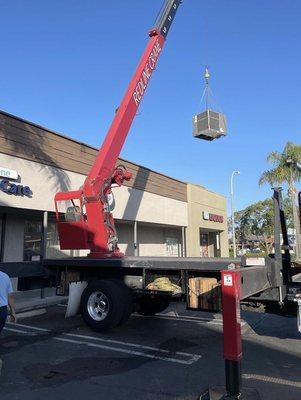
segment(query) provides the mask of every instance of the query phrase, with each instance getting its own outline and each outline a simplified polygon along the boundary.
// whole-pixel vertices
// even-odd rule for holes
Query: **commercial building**
[[[60,251],[54,216],[54,194],[59,191],[76,190],[82,185],[97,153],[97,149],[66,137],[62,135],[4,112],[0,112],[0,261],[18,261],[37,260],[41,257],[60,257],[84,254],[77,251]],[[114,189],[116,206],[114,213],[121,250],[127,255],[154,256],[228,256],[226,205],[226,199],[201,187],[182,182],[125,160],[120,159],[118,163],[126,166],[133,174],[133,179],[123,187]],[[41,245],[45,237],[45,246]]]
[[[188,224],[186,231],[187,253],[191,256],[214,257],[229,257],[227,218],[226,208],[227,206],[225,197],[199,186],[187,184]]]

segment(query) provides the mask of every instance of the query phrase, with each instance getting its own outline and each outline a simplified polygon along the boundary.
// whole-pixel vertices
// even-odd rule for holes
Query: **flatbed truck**
[[[110,201],[113,187],[122,185],[124,181],[131,179],[131,174],[122,166],[116,166],[116,162],[151,77],[155,69],[171,25],[181,2],[180,0],[166,0],[155,25],[149,34],[149,41],[123,99],[117,110],[111,126],[95,161],[82,187],[76,191],[57,193],[55,197],[55,206],[60,245],[63,250],[85,249],[90,251],[88,256],[59,259],[42,258],[41,262],[23,263],[1,263],[0,269],[12,276],[19,276],[19,290],[26,290],[42,287],[55,286],[60,294],[67,295],[71,286],[80,284],[81,295],[80,308],[84,321],[95,330],[101,331],[122,325],[135,310],[147,316],[163,311],[171,301],[187,301],[189,296],[189,279],[201,277],[215,278],[220,282],[222,302],[224,342],[224,357],[226,361],[226,388],[229,398],[238,398],[241,392],[240,373],[240,361],[242,357],[240,323],[240,302],[246,302],[250,305],[264,304],[268,309],[279,312],[288,313],[293,309],[298,313],[298,327],[300,331],[301,287],[300,270],[292,263],[280,188],[274,189],[275,241],[275,253],[267,257],[233,259],[229,258],[159,257],[126,257],[120,252]],[[181,291],[151,290],[146,287],[158,277],[168,278],[171,282],[180,286]]]

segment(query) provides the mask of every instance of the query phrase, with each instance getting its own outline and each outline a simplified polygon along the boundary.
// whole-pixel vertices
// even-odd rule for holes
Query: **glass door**
[[[23,256],[24,261],[39,261],[41,257],[41,253],[42,231],[42,221],[36,220],[25,220],[24,239],[24,258]]]
[[[203,257],[209,257],[209,237],[208,233],[201,233],[200,236],[200,256]]]

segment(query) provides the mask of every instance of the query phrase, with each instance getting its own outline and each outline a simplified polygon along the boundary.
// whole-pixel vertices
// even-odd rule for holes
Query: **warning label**
[[[233,286],[233,279],[231,275],[224,275],[223,282],[224,286]]]

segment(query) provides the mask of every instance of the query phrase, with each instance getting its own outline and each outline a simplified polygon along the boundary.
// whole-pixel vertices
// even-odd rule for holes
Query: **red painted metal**
[[[107,196],[111,192],[112,184],[122,185],[124,181],[131,179],[131,173],[120,167],[115,168],[120,153],[133,121],[146,90],[150,79],[155,69],[165,41],[164,37],[160,31],[152,30],[146,48],[119,107],[89,174],[86,179],[81,190],[69,192],[60,192],[55,197],[56,216],[61,249],[90,249],[90,257],[114,257],[124,255],[119,251],[113,217],[110,211]],[[62,211],[66,211],[66,200],[70,208],[74,208],[77,220],[73,221],[62,220],[59,208],[64,202]],[[80,215],[78,215],[74,200],[80,206]]]
[[[221,272],[222,278],[222,300],[223,322],[223,334],[224,356],[225,360],[238,361],[242,359],[242,349],[241,326],[240,310],[241,288],[241,274],[237,271],[225,270]]]
[[[102,186],[102,182],[110,177],[114,169],[124,143],[143,96],[147,87],[152,74],[156,67],[158,59],[161,53],[165,40],[161,34],[158,34],[150,38],[142,57],[120,105],[106,137],[89,174],[86,179],[84,185],[84,191],[87,196],[97,196]]]

